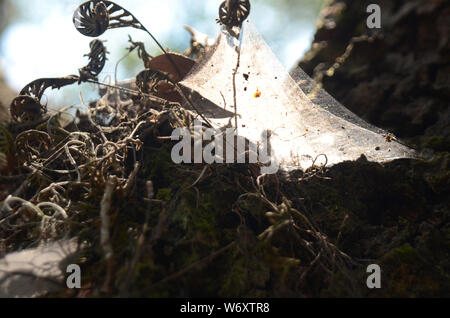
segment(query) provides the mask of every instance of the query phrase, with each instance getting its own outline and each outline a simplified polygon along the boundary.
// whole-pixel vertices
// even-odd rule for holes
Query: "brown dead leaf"
[[[169,74],[171,80],[176,83],[184,79],[185,76],[189,73],[196,63],[191,59],[180,54],[172,53],[168,53],[156,57],[151,60],[148,66],[149,69],[156,71],[164,72]],[[176,67],[173,65],[175,63]]]

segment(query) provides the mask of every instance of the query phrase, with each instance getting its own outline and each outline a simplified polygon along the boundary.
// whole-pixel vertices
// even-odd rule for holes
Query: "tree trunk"
[[[448,102],[450,95],[450,23],[450,2],[443,0],[400,0],[356,1],[333,1],[323,10],[321,25],[315,36],[312,48],[299,65],[309,74],[322,83],[324,88],[348,108],[371,123],[391,131],[401,138],[408,138],[419,147],[425,146],[440,150],[449,149],[450,121]],[[381,29],[368,29],[366,21],[370,14],[365,11],[370,3],[376,3],[381,7],[382,22]]]
[[[418,149],[427,161],[399,162],[380,168],[374,165],[345,164],[330,171],[331,181],[321,193],[328,198],[335,190],[347,211],[351,211],[352,229],[343,234],[345,238],[340,247],[351,252],[353,256],[371,259],[382,267],[382,290],[352,290],[337,277],[320,294],[331,296],[351,296],[360,295],[408,297],[449,295],[450,291],[448,273],[450,269],[448,254],[449,221],[450,191],[450,120],[448,102],[450,95],[450,2],[445,0],[390,0],[366,1],[334,0],[323,10],[320,24],[311,49],[298,65],[346,107],[369,122],[392,132]],[[382,22],[381,29],[368,29],[366,19],[371,15],[365,11],[370,3],[376,3],[381,7]],[[315,210],[317,219],[320,214],[327,224],[331,224],[333,210],[329,207],[322,212]],[[308,191],[315,193],[310,184]],[[324,200],[323,205],[331,205]],[[368,227],[368,223],[377,226]]]

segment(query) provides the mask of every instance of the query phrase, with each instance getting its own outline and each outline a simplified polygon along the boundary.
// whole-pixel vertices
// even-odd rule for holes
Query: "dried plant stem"
[[[112,291],[113,283],[114,260],[113,262],[114,253],[112,245],[110,239],[110,220],[109,213],[111,208],[112,202],[112,198],[114,190],[117,184],[117,177],[113,176],[109,176],[106,185],[103,197],[101,203],[100,215],[101,219],[100,244],[103,250],[104,256],[106,262],[107,270],[107,275],[105,283],[102,290],[106,293],[110,293]]]
[[[157,40],[144,26],[144,31],[146,31],[150,36],[153,40],[158,46],[165,55],[168,60],[172,65],[176,71],[178,76],[181,78],[182,76],[180,71],[177,66],[172,59],[167,53],[167,52]]]
[[[306,215],[292,207],[292,203],[283,196],[283,202],[279,205],[274,203],[269,200],[264,189],[264,181],[267,179],[263,176],[259,176],[254,184],[257,193],[247,193],[240,196],[240,199],[247,197],[254,197],[259,199],[269,206],[271,211],[266,214],[272,225],[257,237],[261,240],[270,241],[277,232],[289,230],[300,244],[312,255],[313,259],[301,274],[299,282],[302,282],[313,267],[317,265],[321,267],[327,274],[331,276],[335,273],[337,269],[345,275],[346,264],[358,265],[349,255],[340,250],[336,245],[331,243],[327,237],[316,228]],[[342,223],[345,223],[346,217]],[[339,233],[338,240],[341,236]]]
[[[175,87],[177,91],[182,97],[189,105],[189,106],[193,108],[197,114],[201,117],[210,128],[213,128],[213,126],[209,120],[202,114],[191,100],[183,91],[181,87],[180,87],[178,83],[174,83]]]
[[[234,109],[234,113],[235,127],[236,133],[238,130],[238,126],[237,103],[237,94],[236,81],[236,77],[238,70],[240,66],[240,49],[241,48],[237,47],[237,54],[238,54],[237,58],[237,62],[236,67],[233,71],[232,82],[233,80],[233,95]]]
[[[150,214],[151,209],[152,205],[152,201],[154,196],[154,187],[152,181],[147,181],[146,185],[147,191],[147,202],[148,202],[145,222],[143,226],[142,231],[137,241],[136,251],[131,263],[129,272],[122,290],[124,293],[128,293],[128,292],[133,280],[136,266],[142,255],[143,249],[145,242],[146,235],[149,230]]]
[[[2,209],[6,209],[7,211],[11,211],[13,210],[10,205],[14,203],[20,203],[24,207],[30,208],[32,210],[40,217],[43,218],[45,215],[40,208],[30,202],[20,198],[9,195],[5,201],[4,201]]]
[[[210,166],[211,165],[206,165],[203,169],[199,176],[194,183],[187,188],[188,189],[190,189],[196,186],[200,181],[203,177],[207,170]]]
[[[40,209],[40,208],[45,206],[49,207],[53,209],[57,212],[65,219],[69,218],[68,217],[68,216],[64,209],[63,209],[59,206],[53,203],[49,202],[42,202],[35,206]]]
[[[136,161],[134,169],[129,176],[127,181],[124,187],[124,192],[126,196],[130,191],[135,181],[139,171],[141,165],[138,161],[137,163]]]

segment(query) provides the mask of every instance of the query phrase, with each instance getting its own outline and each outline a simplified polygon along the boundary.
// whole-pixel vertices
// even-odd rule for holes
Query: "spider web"
[[[261,136],[268,131],[272,159],[276,160],[285,170],[308,169],[318,157],[326,158],[328,166],[349,160],[355,160],[364,154],[369,161],[386,162],[402,158],[416,158],[415,151],[394,140],[389,141],[385,131],[369,124],[348,110],[321,88],[299,68],[290,75],[282,65],[254,26],[248,21],[243,24],[239,40],[233,37],[224,29],[218,39],[207,55],[191,72],[181,84],[188,89],[194,102],[207,119],[217,128],[235,127],[238,135],[246,138],[254,143],[262,143]]]

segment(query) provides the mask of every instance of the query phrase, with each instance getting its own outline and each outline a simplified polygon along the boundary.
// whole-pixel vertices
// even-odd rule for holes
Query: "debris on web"
[[[295,81],[281,64],[257,30],[250,22],[244,22],[239,39],[232,36],[224,29],[215,45],[204,60],[196,66],[181,84],[193,92],[192,96],[201,112],[218,128],[234,127],[239,135],[255,143],[262,143],[261,136],[266,132],[270,137],[269,141],[272,151],[271,156],[286,170],[307,169],[318,156],[326,155],[329,166],[348,160],[355,160],[364,155],[369,161],[386,162],[402,158],[415,158],[415,152],[382,130],[369,124],[348,110],[322,89],[300,69],[294,73]]]

